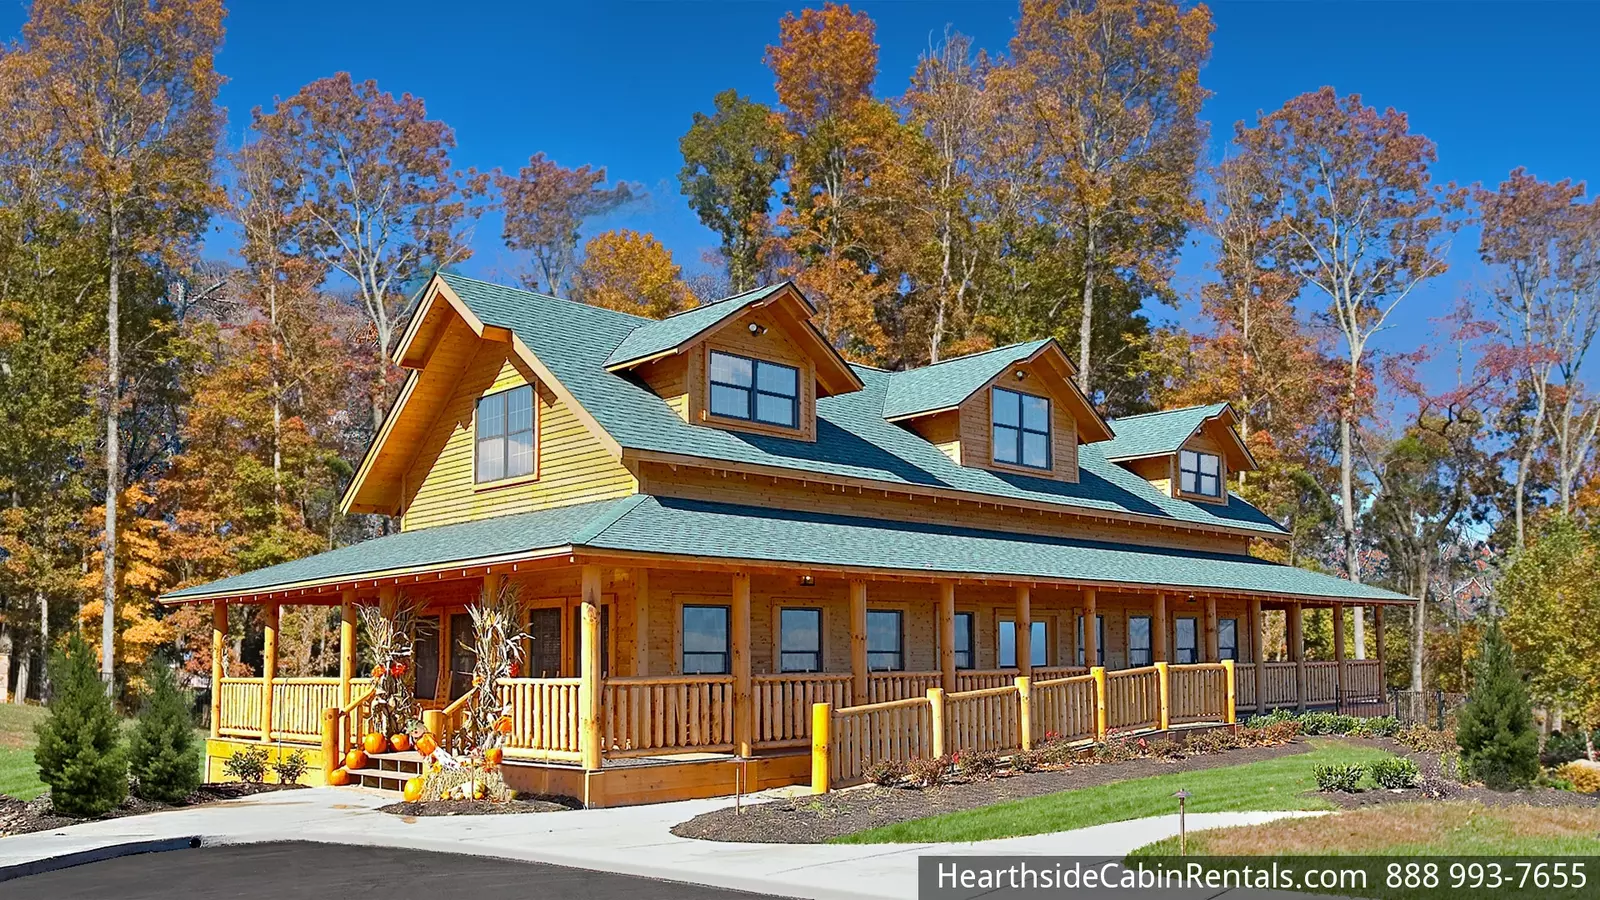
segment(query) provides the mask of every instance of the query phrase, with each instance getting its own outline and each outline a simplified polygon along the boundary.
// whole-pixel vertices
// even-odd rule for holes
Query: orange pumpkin
[[[405,733],[399,733],[389,737],[389,742],[392,748],[396,752],[405,752],[411,749],[411,739],[409,735]]]
[[[502,763],[504,756],[503,749],[499,747],[491,747],[485,751],[484,756],[485,763],[490,766],[498,766]]]
[[[331,786],[344,786],[349,784],[351,779],[348,771],[344,768],[338,768],[328,773],[326,780],[327,784]]]
[[[388,739],[381,733],[373,732],[365,735],[363,739],[363,746],[368,754],[377,754],[385,752],[388,746]]]
[[[408,802],[414,802],[421,799],[423,792],[425,780],[421,775],[407,780],[405,783],[403,792],[404,800]]]
[[[430,733],[425,733],[416,740],[416,749],[418,753],[426,757],[431,756],[435,753],[438,748],[435,737]]]
[[[347,769],[361,769],[366,767],[368,762],[368,756],[364,751],[358,748],[354,748],[347,752],[345,759]]]

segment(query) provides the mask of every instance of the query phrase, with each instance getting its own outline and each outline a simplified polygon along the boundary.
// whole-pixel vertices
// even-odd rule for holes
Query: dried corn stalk
[[[373,690],[369,716],[371,730],[387,735],[392,735],[409,729],[419,715],[413,687],[415,676],[411,666],[416,623],[424,604],[419,600],[401,595],[375,606],[361,606],[359,610],[366,654],[372,668]]]
[[[496,687],[503,679],[511,677],[513,664],[520,662],[523,652],[522,642],[529,636],[521,629],[522,611],[519,588],[508,581],[502,581],[498,590],[492,594],[485,588],[477,602],[467,609],[472,623],[472,650],[475,656],[473,683],[476,690],[467,705],[463,722],[452,734],[452,749],[459,755],[478,759],[490,748],[503,746],[509,729],[511,708],[508,702],[503,702]]]

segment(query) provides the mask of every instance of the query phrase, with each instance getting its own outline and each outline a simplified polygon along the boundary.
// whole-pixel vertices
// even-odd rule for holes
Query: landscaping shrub
[[[279,782],[283,784],[297,784],[308,768],[308,762],[304,750],[296,749],[287,756],[281,756],[278,762],[274,763],[271,767]]]
[[[1344,765],[1319,765],[1314,767],[1313,774],[1320,792],[1358,792],[1365,771],[1363,766],[1356,764]]]
[[[264,781],[269,753],[265,747],[255,746],[239,750],[226,760],[223,765],[223,770],[226,775],[244,782],[259,783]]]
[[[1188,738],[1187,746],[1190,752],[1199,754],[1223,752],[1239,746],[1239,741],[1230,729],[1211,729],[1190,734]]]
[[[1149,740],[1145,744],[1143,751],[1148,757],[1166,759],[1180,757],[1184,755],[1185,746],[1169,736],[1160,736]]]
[[[1557,769],[1557,776],[1569,782],[1574,790],[1581,793],[1591,793],[1600,792],[1600,768],[1574,761],[1566,763]]]
[[[173,672],[167,666],[156,663],[147,668],[146,679],[149,689],[129,743],[130,771],[134,778],[138,795],[147,799],[170,803],[181,800],[196,789],[200,782],[201,747],[195,739],[187,698],[178,687]]]
[[[957,759],[947,754],[942,756],[915,760],[909,765],[909,773],[912,783],[920,787],[930,787],[946,783],[949,779]]]
[[[1587,758],[1587,745],[1584,734],[1581,729],[1573,732],[1553,731],[1546,740],[1540,754],[1540,760],[1543,765],[1554,768],[1570,761]],[[1595,743],[1600,746],[1600,731],[1595,731],[1593,737]]]
[[[1056,738],[1049,739],[1036,750],[1045,765],[1064,767],[1071,765],[1078,758],[1080,750],[1064,739]]]
[[[1538,774],[1538,734],[1534,726],[1528,694],[1515,669],[1513,651],[1495,621],[1485,632],[1478,659],[1473,663],[1473,682],[1466,703],[1459,713],[1456,734],[1463,766],[1470,775],[1492,788],[1509,789],[1531,785]]]
[[[1275,724],[1294,720],[1294,714],[1287,710],[1280,708],[1267,714],[1251,716],[1245,723],[1247,727],[1258,729],[1265,728]]]
[[[962,774],[979,779],[992,777],[1000,768],[1000,758],[998,754],[990,751],[971,751],[960,755],[959,768]]]
[[[1356,720],[1358,724],[1352,734],[1369,737],[1392,737],[1400,730],[1400,722],[1395,716],[1382,716]]]
[[[1391,757],[1373,762],[1367,768],[1376,786],[1382,789],[1408,789],[1416,786],[1420,776],[1420,769],[1414,761],[1405,758]]]
[[[1123,762],[1138,758],[1141,754],[1140,748],[1135,740],[1126,735],[1112,732],[1104,740],[1096,743],[1092,751],[1094,760],[1099,763],[1110,763]]]
[[[909,772],[909,767],[904,763],[898,761],[886,760],[877,763],[867,769],[866,776],[871,783],[885,787],[897,786],[905,779]]]
[[[1438,730],[1423,724],[1413,724],[1400,727],[1394,736],[1398,741],[1414,751],[1442,753],[1456,750],[1458,746],[1454,729]]]
[[[1014,771],[1025,773],[1035,772],[1045,768],[1053,763],[1043,747],[1016,753],[1011,757],[1011,767]]]
[[[41,781],[50,786],[52,807],[63,815],[80,817],[97,816],[117,807],[127,797],[127,758],[121,744],[116,715],[99,674],[96,653],[74,629],[62,649],[53,655],[51,670],[54,688],[48,717],[35,728],[39,741],[34,753]]]

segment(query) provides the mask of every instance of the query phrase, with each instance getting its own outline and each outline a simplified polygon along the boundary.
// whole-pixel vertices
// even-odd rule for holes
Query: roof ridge
[[[1032,344],[1048,342],[1054,339],[1046,336],[1046,338],[1028,340],[952,357],[922,366],[895,371],[890,374],[906,374],[924,371],[948,364],[972,359],[983,356],[1017,348]]]
[[[672,313],[657,320],[646,320],[650,321],[665,321],[712,306],[738,300],[749,295],[765,291],[769,291],[788,283],[787,279],[778,283],[764,285],[703,303]]]
[[[458,273],[440,271],[439,276],[459,279],[501,290],[513,292],[588,310],[593,310],[622,317],[642,323],[661,321],[623,311],[595,305],[570,298],[501,283]]]
[[[1228,405],[1228,401],[1219,401],[1214,403],[1194,404],[1188,406],[1128,415],[1109,419],[1112,423],[1152,416],[1173,414],[1201,409],[1213,406],[1223,406]]]

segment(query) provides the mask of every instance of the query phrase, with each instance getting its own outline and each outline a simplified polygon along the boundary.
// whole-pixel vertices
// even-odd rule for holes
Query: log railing
[[[264,680],[257,678],[223,678],[219,685],[220,701],[217,734],[227,737],[261,738],[261,724]]]
[[[1161,688],[1159,670],[1153,666],[1106,672],[1105,682],[1107,721],[1108,729],[1117,731],[1157,728],[1161,721]]]
[[[817,703],[828,703],[839,708],[851,706],[853,676],[849,674],[793,673],[757,675],[752,676],[753,740],[757,748],[803,746],[811,742],[813,707]]]
[[[580,759],[579,678],[506,678],[497,683],[496,695],[502,706],[509,707],[512,726],[504,744],[507,757],[567,761]]]
[[[323,714],[326,709],[338,705],[340,682],[339,678],[293,678],[273,680],[272,725],[270,739],[293,743],[316,744],[321,740]]]
[[[1053,667],[1034,667],[1031,672],[1031,678],[1036,683],[1057,680],[1089,674],[1089,668],[1084,666],[1055,666]]]
[[[943,747],[946,752],[980,752],[1009,753],[1022,748],[1021,729],[1021,690],[1014,677],[1011,685],[948,694],[944,698],[944,720],[946,731]]]
[[[1240,663],[1235,665],[1236,675],[1236,705],[1238,709],[1257,710],[1256,696],[1255,664],[1247,663]]]
[[[1347,699],[1362,699],[1383,700],[1385,695],[1383,688],[1383,674],[1379,660],[1347,660],[1346,665],[1345,693]]]
[[[356,692],[356,684],[352,681],[352,700],[344,707],[330,706],[323,711],[321,738],[324,762],[324,775],[343,765],[343,759],[348,749],[360,746],[361,737],[365,730],[373,692],[369,686],[371,681],[363,680],[364,688]]]
[[[942,686],[942,676],[940,672],[873,672],[868,677],[868,695],[865,699],[867,704],[875,704],[919,697],[925,697],[927,690]]]
[[[1319,705],[1336,703],[1339,699],[1338,684],[1338,663],[1327,661],[1305,662],[1305,701],[1308,705],[1315,704]]]
[[[825,791],[830,783],[842,785],[861,781],[878,763],[893,762],[908,764],[916,759],[935,757],[932,704],[927,696],[838,709],[822,703],[814,707],[816,725],[813,736],[813,790],[820,784]]]
[[[1263,664],[1266,670],[1266,685],[1265,708],[1274,708],[1294,705],[1297,701],[1296,681],[1297,677],[1297,664],[1293,662],[1269,662]]]
[[[733,749],[733,676],[688,675],[684,676],[650,676],[610,678],[605,681],[601,708],[603,753],[613,758],[690,751],[715,752]]]
[[[982,670],[962,670],[957,672],[957,691],[964,692],[1015,685],[1015,678],[1020,674],[1018,669],[1010,668],[1008,669]]]
[[[1168,693],[1169,723],[1189,723],[1203,721],[1225,721],[1227,714],[1226,703],[1228,674],[1226,666],[1219,663],[1175,666],[1170,667]]]
[[[1091,739],[1096,736],[1097,682],[1093,675],[1085,674],[1065,678],[1035,681],[1031,685],[1031,721],[1036,741],[1053,740],[1075,741]]]

